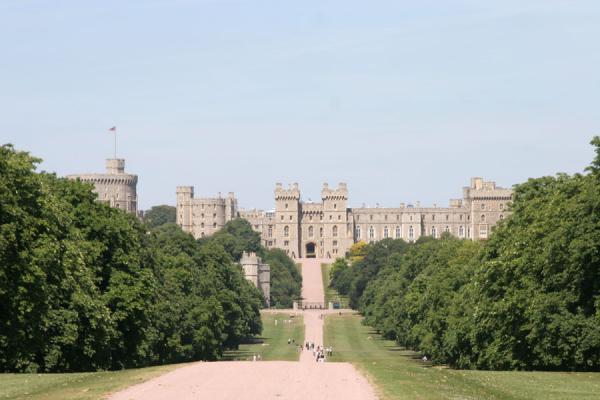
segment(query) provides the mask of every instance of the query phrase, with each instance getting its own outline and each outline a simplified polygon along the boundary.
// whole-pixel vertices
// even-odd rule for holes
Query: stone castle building
[[[246,279],[253,283],[262,293],[268,308],[270,305],[270,266],[262,262],[261,258],[254,253],[248,253],[244,252],[240,261],[240,263],[244,271]]]
[[[102,174],[101,173],[79,174],[67,175],[67,179],[79,180],[83,182],[92,183],[94,186],[94,191],[98,196],[98,200],[106,203],[115,208],[118,208],[137,215],[138,210],[137,187],[137,175],[125,173],[125,159],[106,159],[106,173]]]
[[[192,233],[195,238],[201,238],[212,234],[221,229],[229,221],[238,217],[237,204],[237,200],[231,191],[226,198],[222,198],[220,192],[216,198],[194,198],[194,188],[191,186],[179,186],[176,191],[177,215],[177,223],[184,231]]]
[[[212,233],[229,220],[239,216],[249,221],[255,231],[260,232],[263,245],[268,248],[280,248],[293,258],[311,257],[332,258],[343,256],[355,242],[362,241],[371,242],[387,238],[400,238],[407,241],[414,241],[423,236],[440,237],[445,231],[459,238],[474,240],[487,239],[495,224],[509,214],[507,207],[512,198],[512,190],[499,187],[493,182],[487,182],[480,178],[471,178],[471,186],[463,188],[463,198],[450,200],[449,207],[424,207],[402,203],[396,208],[364,207],[348,208],[348,189],[346,183],[340,183],[335,189],[323,184],[320,202],[303,202],[298,184],[294,184],[287,188],[278,183],[275,189],[275,210],[267,212],[256,210],[237,210],[237,202],[231,193],[229,198],[230,206],[222,206],[220,214],[214,206],[211,214],[201,213],[193,202],[193,187],[177,188],[177,222],[186,231],[198,238]]]

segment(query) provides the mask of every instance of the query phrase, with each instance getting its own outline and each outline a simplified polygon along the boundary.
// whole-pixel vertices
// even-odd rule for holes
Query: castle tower
[[[463,202],[465,206],[470,212],[468,218],[467,238],[478,240],[489,238],[492,228],[509,213],[508,205],[512,199],[513,191],[508,189],[497,187],[495,181],[484,181],[484,178],[476,177],[471,179],[471,186],[463,188]]]
[[[275,212],[276,216],[275,229],[275,235],[277,242],[273,244],[279,248],[283,249],[290,257],[295,258],[301,257],[300,244],[300,213],[301,209],[300,202],[300,191],[297,183],[295,183],[287,189],[284,189],[281,183],[277,183],[275,190]]]
[[[233,192],[229,192],[226,200],[225,201],[225,222],[227,222],[237,218],[238,214],[238,207],[237,200]]]
[[[178,186],[176,189],[176,220],[177,224],[181,227],[184,232],[193,233],[193,225],[192,212],[194,193],[194,186]]]
[[[321,256],[325,258],[334,258],[343,256],[353,243],[353,234],[354,228],[352,222],[349,218],[349,212],[347,207],[348,199],[348,191],[346,183],[339,183],[337,189],[330,189],[328,184],[324,183],[321,193],[323,205],[323,236],[322,240],[323,244],[323,253]]]
[[[252,252],[249,253],[243,252],[240,262],[246,279],[254,284],[262,293],[268,308],[270,305],[270,266],[263,263],[261,258]]]
[[[130,213],[137,214],[137,183],[138,179],[137,175],[125,173],[125,159],[106,159],[106,173],[76,174],[67,176],[68,179],[74,179],[93,184],[94,186],[94,191],[97,195],[99,201],[109,204],[111,207],[118,208]]]

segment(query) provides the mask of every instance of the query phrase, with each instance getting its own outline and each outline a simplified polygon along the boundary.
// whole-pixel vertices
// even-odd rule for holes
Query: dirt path
[[[316,303],[324,303],[324,293],[322,279],[321,265],[323,261],[319,259],[301,259],[302,267],[302,297],[305,302]]]
[[[312,352],[303,350],[299,362],[274,361],[270,362],[200,362],[191,364],[141,384],[133,386],[111,396],[109,400],[161,400],[165,399],[188,400],[196,399],[219,400],[259,400],[278,399],[301,400],[372,400],[376,399],[373,389],[364,377],[349,363],[317,363],[313,357]],[[303,297],[310,302],[323,302],[323,286],[322,288],[320,260],[303,260]],[[320,316],[333,311],[319,310],[297,311],[304,315],[305,331],[305,340],[323,345],[323,320]]]

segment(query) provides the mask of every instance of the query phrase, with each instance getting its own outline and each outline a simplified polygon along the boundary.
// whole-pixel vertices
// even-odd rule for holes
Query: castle
[[[301,200],[301,193],[297,182],[285,189],[281,183],[276,184],[274,196],[275,210],[267,212],[258,210],[238,210],[234,194],[230,193],[226,199],[195,199],[192,186],[177,187],[177,224],[197,238],[212,234],[230,220],[239,217],[246,219],[261,236],[261,241],[266,248],[282,248],[291,258],[336,258],[344,255],[355,242],[362,241],[371,242],[387,238],[399,238],[412,242],[423,236],[439,237],[445,232],[460,238],[474,240],[487,239],[494,226],[509,214],[508,205],[512,198],[512,190],[499,187],[493,182],[487,182],[480,178],[472,178],[470,186],[464,187],[462,199],[451,199],[448,207],[424,207],[402,203],[396,208],[363,207],[348,208],[348,189],[346,183],[340,183],[335,189],[324,184],[321,193],[321,202],[305,202]]]
[[[137,205],[138,201],[137,196],[137,175],[125,173],[125,159],[106,159],[106,173],[102,174],[98,173],[66,175],[68,179],[79,180],[83,182],[94,184],[94,191],[98,196],[98,200],[109,204],[111,207],[118,208],[137,215],[138,210]]]

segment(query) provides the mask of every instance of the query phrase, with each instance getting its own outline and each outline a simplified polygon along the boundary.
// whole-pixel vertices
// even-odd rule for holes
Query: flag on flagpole
[[[114,126],[110,128],[109,131],[112,132],[116,132],[116,126]]]

